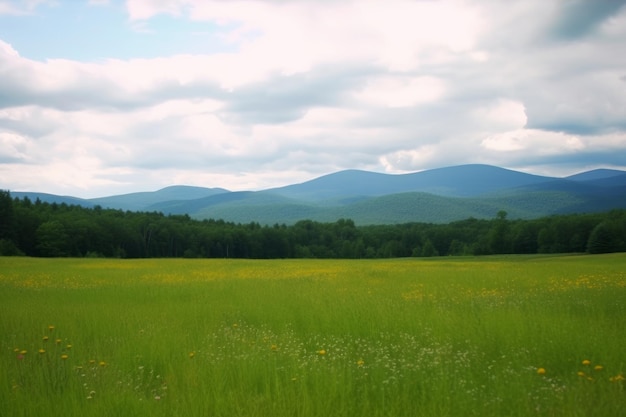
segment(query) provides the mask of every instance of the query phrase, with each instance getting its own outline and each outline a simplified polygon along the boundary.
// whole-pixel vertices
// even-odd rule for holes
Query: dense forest
[[[155,212],[136,212],[32,201],[27,198],[12,198],[10,192],[0,190],[0,255],[20,255],[46,257],[107,257],[130,258],[168,257],[263,258],[356,258],[423,257],[457,255],[517,254],[578,252],[601,253],[626,251],[626,210],[616,210],[606,213],[560,215],[531,220],[509,220],[505,211],[498,211],[491,220],[468,219],[447,224],[411,223],[399,225],[378,225],[358,226],[349,218],[330,223],[303,220],[289,226],[282,224],[263,226],[255,222],[244,224],[212,220],[195,220],[186,215],[165,215]]]

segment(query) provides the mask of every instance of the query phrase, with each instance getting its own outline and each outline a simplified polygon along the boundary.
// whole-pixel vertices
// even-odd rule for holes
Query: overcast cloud
[[[485,163],[538,174],[563,176],[598,167],[626,170],[626,0],[520,1],[466,0],[331,0],[213,0],[0,0],[0,189],[43,192],[88,197],[154,190],[176,184],[255,190],[305,181],[324,174],[350,168],[397,173],[470,163]]]

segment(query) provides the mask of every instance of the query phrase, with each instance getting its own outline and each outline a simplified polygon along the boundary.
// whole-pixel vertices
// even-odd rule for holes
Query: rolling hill
[[[550,181],[554,178],[533,175],[487,165],[474,164],[434,169],[415,173],[394,175],[354,170],[347,170],[327,175],[299,184],[267,190],[269,192],[290,197],[318,201],[326,199],[344,198],[348,196],[380,196],[399,193],[414,192],[423,192],[437,195],[455,197],[466,197],[477,196],[496,191],[509,188],[540,183]]]
[[[351,218],[358,224],[388,224],[412,222],[442,223],[470,218],[493,218],[499,210],[506,210],[510,218],[535,218],[555,214],[607,211],[614,208],[626,208],[626,171],[603,169],[589,171],[563,178],[539,176],[488,165],[473,164],[442,168],[407,174],[395,175],[356,170],[341,171],[298,184],[258,191],[232,192],[222,188],[175,186],[152,192],[143,192],[85,200],[39,193],[11,193],[18,197],[37,195],[42,201],[120,209],[136,211],[157,211],[169,214],[187,214],[196,219],[221,219],[238,223],[291,224],[304,219],[329,222],[342,218]]]
[[[11,191],[11,196],[14,198],[18,198],[20,199],[27,198],[34,202],[38,200],[42,202],[49,203],[63,204],[72,205],[77,205],[85,207],[90,208],[96,205],[89,200],[75,197],[67,196],[63,196],[52,194],[40,192],[17,192]]]
[[[170,186],[154,192],[140,192],[121,195],[90,199],[91,203],[105,207],[134,211],[154,211],[149,208],[162,202],[177,201],[188,201],[228,192],[227,190],[220,188],[208,188],[188,186]]]

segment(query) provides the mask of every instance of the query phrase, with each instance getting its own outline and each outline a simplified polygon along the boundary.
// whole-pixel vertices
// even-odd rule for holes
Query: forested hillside
[[[613,209],[626,209],[626,172],[604,169],[589,171],[565,178],[539,176],[488,165],[471,164],[434,169],[408,174],[386,174],[355,170],[340,171],[305,182],[272,189],[256,191],[230,191],[223,188],[209,188],[185,186],[173,186],[150,192],[140,192],[99,198],[87,199],[36,192],[13,192],[13,196],[42,202],[142,212],[159,212],[169,215],[187,215],[196,220],[222,219],[227,222],[244,224],[254,222],[264,226],[278,223],[292,226],[305,219],[325,223],[348,217],[359,225],[403,224],[416,222],[445,224],[470,218],[491,220],[499,210],[507,211],[509,219],[535,219],[547,216],[580,213],[607,212]]]
[[[263,226],[255,222],[244,224],[213,220],[194,220],[186,215],[165,215],[155,212],[136,212],[52,203],[15,198],[7,191],[0,191],[0,255],[20,255],[50,257],[70,256],[74,257],[95,256],[130,258],[153,257],[206,257],[273,258],[308,257],[325,258],[367,258],[425,256],[552,253],[580,252],[599,253],[626,251],[626,209],[602,213],[561,215],[529,220],[509,220],[505,211],[494,212],[491,220],[468,219],[447,224],[417,223],[359,226],[349,219],[341,219],[326,223],[304,220],[289,226],[282,224]]]

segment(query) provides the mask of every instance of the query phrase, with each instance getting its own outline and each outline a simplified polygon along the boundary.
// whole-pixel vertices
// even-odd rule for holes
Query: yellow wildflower
[[[55,326],[53,325],[49,325],[48,327],[49,331],[53,331],[55,328]]]
[[[316,352],[320,355],[326,355],[326,353],[327,353],[325,349],[322,349]]]
[[[189,358],[193,358],[195,356],[195,352],[191,351],[193,352],[191,352],[188,354]]]
[[[586,366],[590,365],[591,363],[591,361],[586,359],[582,361],[582,364]]]
[[[67,344],[66,347],[66,349],[71,349],[72,347],[72,345],[71,344]]]
[[[50,338],[47,336],[43,336],[42,340],[43,338],[43,341],[46,341]]]
[[[41,354],[44,354],[45,352],[45,350],[43,349],[39,349],[39,351],[37,351]]]
[[[363,359],[359,359],[357,362],[357,365],[360,367],[364,366],[365,363]]]
[[[63,354],[62,356],[61,354],[61,359],[65,360],[68,359],[68,355],[67,354]]]
[[[104,361],[100,361],[99,364],[99,366],[103,367],[106,366],[106,362]]]
[[[544,375],[546,372],[545,368],[538,368],[537,370],[537,374],[542,375]]]
[[[595,371],[600,371],[604,369],[602,365],[596,365],[594,368]]]
[[[580,371],[576,373],[578,374],[577,375],[581,377],[585,377],[585,373],[581,371]]]

